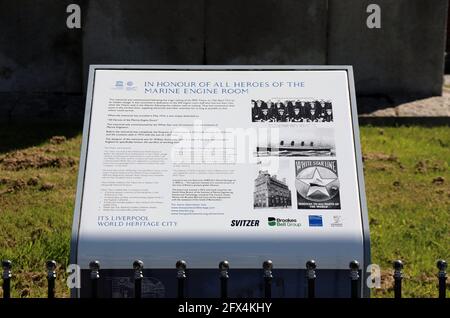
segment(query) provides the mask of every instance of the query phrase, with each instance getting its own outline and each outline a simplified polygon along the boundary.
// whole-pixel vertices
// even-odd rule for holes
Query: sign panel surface
[[[219,260],[228,259],[234,268],[259,268],[263,260],[272,259],[277,268],[303,268],[306,260],[315,259],[321,268],[347,269],[350,259],[364,261],[364,223],[365,207],[360,163],[358,163],[359,142],[356,138],[350,91],[349,69],[151,69],[118,69],[92,66],[90,87],[74,228],[73,251],[77,261],[84,269],[93,258],[99,260],[104,268],[129,268],[133,259],[142,259],[148,268],[173,268],[176,259],[185,259],[191,268],[216,268]]]

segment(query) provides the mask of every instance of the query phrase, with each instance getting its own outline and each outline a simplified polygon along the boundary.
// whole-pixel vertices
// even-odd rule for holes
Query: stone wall
[[[389,98],[441,95],[448,0],[375,0],[229,0],[225,1],[199,0],[34,0],[12,1],[0,0],[0,121],[28,120],[81,120],[84,108],[83,95],[86,84],[88,65],[93,64],[291,64],[322,65],[349,64],[354,66],[357,92],[360,96],[382,96]],[[66,29],[66,6],[71,3],[78,3],[83,10],[82,29]],[[382,29],[367,29],[366,24],[366,7],[370,2],[381,5]]]
[[[320,65],[326,64],[327,40],[327,0],[307,0],[303,1],[293,0],[278,1],[274,0],[229,0],[227,1],[208,1],[206,7],[206,34],[205,43],[207,64],[266,64],[270,65],[276,64]]]
[[[413,95],[419,97],[434,95],[440,95],[442,91],[447,11],[448,0],[376,0],[329,0],[329,17],[328,64],[348,64],[353,65],[355,74],[356,88],[359,95],[409,96]],[[368,29],[365,25],[366,16],[365,12],[367,7],[370,3],[377,3],[382,9],[381,29]]]

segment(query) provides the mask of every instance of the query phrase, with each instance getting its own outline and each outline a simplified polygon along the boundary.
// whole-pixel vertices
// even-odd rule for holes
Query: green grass
[[[436,261],[439,257],[449,259],[450,243],[450,175],[449,171],[450,159],[450,128],[446,127],[434,128],[406,127],[396,128],[380,128],[361,127],[361,141],[363,153],[366,157],[377,157],[376,154],[393,155],[389,160],[377,160],[373,158],[365,161],[365,177],[371,233],[372,261],[380,265],[384,270],[383,275],[390,275],[391,260],[398,258],[404,260],[405,266],[404,295],[408,297],[437,297]],[[374,292],[375,296],[392,296],[392,283],[387,283],[384,289]],[[432,181],[439,177],[445,178],[443,184]]]
[[[68,260],[70,245],[70,235],[75,194],[77,166],[72,167],[31,169],[11,171],[0,168],[0,179],[8,179],[10,183],[0,184],[0,259],[12,259],[14,266],[14,274],[18,276],[13,282],[13,297],[42,297],[46,296],[45,261],[51,259],[57,260],[58,266],[57,297],[69,296],[64,280],[65,270]],[[50,158],[65,156],[73,157],[78,161],[81,137],[77,136],[60,145],[50,145],[48,141],[24,150],[29,154],[42,154]],[[13,181],[19,182],[22,186],[11,193],[1,193],[10,188]],[[53,190],[41,191],[42,184],[50,184],[54,186]],[[30,178],[36,178],[37,185],[26,185]]]
[[[382,288],[372,294],[376,297],[392,297],[391,261],[400,257],[405,263],[404,296],[409,297],[437,297],[436,260],[441,257],[449,260],[450,234],[450,127],[425,128],[421,127],[403,127],[391,128],[361,127],[361,139],[365,163],[365,174],[372,242],[372,261],[382,267]],[[70,294],[65,284],[65,269],[68,262],[70,233],[76,184],[77,166],[31,168],[14,171],[7,170],[1,161],[4,156],[12,156],[15,147],[22,149],[25,157],[35,158],[39,156],[47,158],[65,157],[78,159],[81,137],[74,129],[38,127],[23,130],[16,127],[5,127],[0,129],[0,182],[0,228],[0,259],[12,259],[14,266],[13,297],[42,297],[46,295],[45,260],[55,259],[58,263],[57,297],[66,297]],[[60,144],[51,144],[48,139],[53,135],[67,135],[68,140]],[[43,184],[52,185],[46,192],[41,189]],[[439,177],[445,178],[443,182],[432,181]],[[27,184],[31,177],[34,181]]]

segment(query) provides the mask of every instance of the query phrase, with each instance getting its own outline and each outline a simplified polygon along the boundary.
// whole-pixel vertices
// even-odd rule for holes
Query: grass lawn
[[[450,259],[450,127],[427,128],[423,127],[361,127],[361,138],[365,167],[366,190],[368,200],[372,247],[372,261],[382,267],[382,288],[373,292],[374,297],[393,297],[391,263],[393,259],[399,258],[405,261],[404,297],[437,297],[436,259],[441,258]],[[78,129],[70,126],[32,126],[28,127],[0,127],[0,259],[11,259],[14,264],[13,297],[45,297],[46,291],[45,260],[55,259],[58,265],[57,297],[69,297],[69,292],[65,284],[65,268],[68,263],[69,246],[81,136]],[[50,138],[53,136],[64,136],[67,138]]]

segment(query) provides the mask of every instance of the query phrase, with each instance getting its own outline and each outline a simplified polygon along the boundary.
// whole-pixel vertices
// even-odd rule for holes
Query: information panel
[[[129,268],[133,259],[141,259],[150,268],[173,268],[176,260],[185,259],[191,268],[216,268],[220,260],[227,259],[234,268],[259,268],[264,260],[271,259],[276,268],[303,268],[306,260],[313,259],[324,269],[348,269],[349,261],[356,259],[363,265],[368,261],[368,231],[352,71],[351,67],[237,67],[91,66],[87,107],[72,242],[72,260],[84,268],[94,259],[99,260],[103,268]]]

